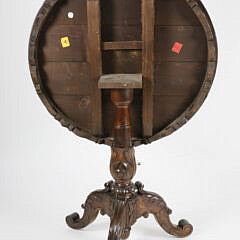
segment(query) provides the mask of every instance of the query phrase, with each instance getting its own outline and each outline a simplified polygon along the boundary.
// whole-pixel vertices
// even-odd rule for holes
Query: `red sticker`
[[[173,45],[172,51],[178,54],[179,54],[183,46],[184,45],[178,42],[175,42],[174,47]]]

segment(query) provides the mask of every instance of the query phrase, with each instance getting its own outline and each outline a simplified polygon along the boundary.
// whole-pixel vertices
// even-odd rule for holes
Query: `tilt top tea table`
[[[74,229],[81,229],[93,222],[99,213],[108,215],[111,221],[108,240],[119,240],[128,238],[132,227],[138,219],[153,214],[161,227],[168,233],[177,237],[184,237],[190,235],[193,229],[192,225],[185,220],[180,220],[177,226],[171,223],[169,216],[172,212],[158,194],[146,191],[140,182],[132,183],[136,170],[136,164],[134,152],[134,147],[144,144],[149,144],[164,137],[169,135],[181,127],[197,112],[207,96],[213,81],[217,64],[217,43],[214,29],[208,14],[200,0],[46,0],[36,17],[31,34],[29,46],[29,61],[31,74],[36,91],[49,112],[65,127],[80,137],[86,138],[99,144],[105,144],[111,146],[112,151],[110,168],[114,181],[107,182],[104,189],[92,192],[83,205],[84,213],[81,218],[76,212],[66,217],[67,224]]]

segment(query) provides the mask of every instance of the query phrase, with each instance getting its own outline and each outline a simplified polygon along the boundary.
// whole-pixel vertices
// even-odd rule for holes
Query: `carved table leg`
[[[74,229],[81,229],[87,226],[93,222],[96,218],[100,210],[102,215],[107,214],[111,216],[113,211],[112,206],[112,204],[113,200],[110,191],[109,193],[106,185],[106,189],[93,192],[88,197],[85,204],[81,205],[84,209],[84,213],[82,218],[79,217],[78,213],[74,213],[66,217],[66,221],[69,227],[73,228]]]
[[[144,191],[143,192],[143,187],[140,183],[136,183],[139,189],[139,193],[138,198],[139,199],[138,206],[138,210],[139,214],[144,216],[147,217],[149,213],[153,214],[155,218],[161,227],[168,233],[175,236],[180,237],[185,237],[191,234],[193,230],[193,228],[191,224],[190,224],[185,220],[183,220],[179,221],[178,225],[174,225],[170,220],[169,216],[172,212],[172,210],[168,208],[165,202],[158,194],[150,192]]]
[[[115,205],[114,214],[112,219],[111,220],[110,228],[109,233],[108,240],[120,240],[125,228],[125,222],[124,222],[126,215],[125,201],[123,200],[117,200],[116,198]]]
[[[183,220],[185,219],[179,221],[178,225],[173,225],[169,217],[169,212],[163,210],[163,211],[156,214],[155,213],[155,218],[162,228],[168,233],[175,236],[180,237],[185,237],[191,234],[193,230],[193,228],[191,224],[186,220]]]

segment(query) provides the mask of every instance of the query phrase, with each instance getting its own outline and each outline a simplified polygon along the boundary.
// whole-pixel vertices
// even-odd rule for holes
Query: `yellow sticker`
[[[70,47],[70,42],[68,37],[64,37],[62,38],[61,39],[61,43],[63,48]]]

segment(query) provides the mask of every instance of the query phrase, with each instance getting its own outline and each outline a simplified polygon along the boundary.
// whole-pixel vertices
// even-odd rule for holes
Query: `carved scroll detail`
[[[103,190],[95,191],[89,195],[86,201],[82,206],[83,210],[84,208],[84,213],[81,219],[78,214],[79,213],[74,213],[66,217],[66,221],[69,227],[73,228],[74,229],[80,229],[85,227],[92,223],[96,218],[99,212],[100,211],[102,215],[106,214],[110,217],[114,216],[113,215],[114,209],[114,199],[111,195],[106,189]]]
[[[96,218],[100,210],[102,215],[107,214],[111,220],[109,235],[108,240],[119,240],[128,238],[130,234],[131,228],[136,222],[138,218],[143,217],[147,218],[149,214],[153,214],[156,220],[163,229],[170,234],[179,237],[184,237],[189,235],[192,233],[193,229],[192,225],[185,220],[180,220],[177,226],[173,224],[168,216],[173,212],[167,206],[165,202],[158,194],[146,191],[143,190],[143,185],[139,182],[135,183],[136,193],[132,197],[126,198],[119,198],[115,191],[111,190],[113,182],[111,181],[105,184],[105,189],[91,193],[88,197],[85,204],[82,206],[84,209],[84,213],[81,219],[77,213],[70,214],[66,219],[68,225],[74,229],[80,229],[85,227],[92,223]]]
[[[193,230],[193,228],[191,224],[190,224],[185,220],[180,220],[178,225],[173,225],[169,217],[169,216],[172,212],[172,210],[168,208],[165,202],[158,194],[145,191],[142,190],[140,195],[138,195],[139,204],[138,205],[138,210],[139,216],[140,216],[148,217],[149,214],[153,214],[155,218],[161,227],[168,233],[175,236],[180,237],[185,237],[191,234]]]
[[[111,162],[110,167],[111,173],[114,179],[119,183],[124,182],[129,183],[134,176],[136,172],[136,169],[135,152],[133,148],[119,148],[113,147],[112,149]]]

